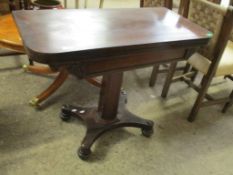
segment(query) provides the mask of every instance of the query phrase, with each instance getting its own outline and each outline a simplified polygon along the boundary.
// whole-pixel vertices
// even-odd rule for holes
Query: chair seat
[[[24,49],[21,38],[18,31],[15,23],[11,14],[7,14],[7,15],[0,16],[0,47],[11,50],[24,53]]]
[[[232,41],[228,41],[226,48],[224,51],[224,52],[221,59],[217,70],[215,76],[221,76],[233,74],[233,43]],[[210,60],[209,60],[205,57],[198,53],[193,54],[188,60],[188,63],[193,67],[204,74],[207,74],[209,66],[210,66],[211,62]]]

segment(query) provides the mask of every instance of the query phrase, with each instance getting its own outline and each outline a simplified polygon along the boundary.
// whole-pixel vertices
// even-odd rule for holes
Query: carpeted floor
[[[145,118],[155,121],[154,133],[151,138],[142,137],[140,129],[128,128],[117,129],[103,135],[94,145],[92,149],[93,153],[88,161],[83,161],[78,158],[76,152],[85,133],[85,126],[79,121],[74,119],[67,123],[60,120],[59,113],[61,106],[65,104],[92,106],[96,105],[98,101],[99,89],[82,80],[78,80],[72,75],[59,90],[44,103],[40,109],[36,109],[28,105],[28,101],[48,86],[53,80],[55,76],[41,76],[23,72],[21,68],[22,63],[27,63],[26,56],[1,57],[0,74],[0,175],[94,175],[123,175],[127,174],[152,175],[229,175],[233,174],[233,169],[232,165],[233,159],[233,107],[225,114],[221,113],[222,105],[207,107],[200,110],[197,120],[193,123],[189,123],[186,119],[196,98],[196,92],[180,81],[172,85],[168,98],[163,100],[160,96],[165,74],[159,74],[157,85],[152,89],[148,85],[151,68],[140,69],[125,73],[123,86],[128,94],[128,102],[127,106],[130,111]],[[228,95],[232,89],[232,81],[219,78],[213,81],[210,91],[217,97]],[[120,7],[136,6],[134,0],[122,0],[116,1],[110,0],[106,2],[105,7],[111,7],[111,1]]]
[[[153,88],[147,87],[151,68],[142,69],[126,72],[124,76],[124,87],[128,93],[128,102],[127,107],[134,113],[156,122],[154,135],[150,138],[143,137],[140,130],[131,128],[117,129],[102,136],[93,146],[93,153],[88,162],[81,161],[76,155],[76,151],[85,133],[85,126],[79,121],[74,119],[67,123],[62,122],[58,116],[62,104],[71,104],[92,106],[97,104],[99,89],[82,80],[77,81],[71,75],[64,85],[38,110],[28,105],[28,100],[50,84],[54,76],[40,76],[23,72],[20,65],[28,61],[25,56],[10,56],[1,58],[0,75],[0,169],[0,175],[30,175],[34,174],[47,175],[100,174],[129,174],[192,175],[201,174],[210,175],[233,174],[232,162],[233,148],[233,107],[224,115],[220,112],[222,104],[201,109],[197,119],[194,123],[187,122],[186,118],[197,94],[184,84],[179,82],[173,85],[167,99],[161,99],[160,96],[164,75],[160,75],[157,85]],[[232,82],[219,78],[214,81],[211,90],[217,96],[223,96],[229,93],[232,87]]]

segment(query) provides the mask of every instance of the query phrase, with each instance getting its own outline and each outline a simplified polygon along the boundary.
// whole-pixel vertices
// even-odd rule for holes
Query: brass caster
[[[34,107],[39,107],[39,99],[37,97],[33,97],[35,98],[32,98],[29,102],[30,105]]]
[[[28,65],[24,64],[23,66],[22,64],[22,67],[25,73],[26,72],[28,71]]]

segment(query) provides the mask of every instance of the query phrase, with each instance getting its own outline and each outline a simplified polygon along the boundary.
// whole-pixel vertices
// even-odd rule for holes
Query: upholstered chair
[[[232,93],[229,97],[216,100],[211,96],[207,94],[208,89],[211,83],[213,77],[224,76],[233,74],[233,42],[229,40],[231,34],[233,23],[233,7],[224,8],[219,5],[203,0],[190,0],[188,19],[196,23],[212,32],[212,37],[208,45],[199,49],[198,52],[194,53],[188,60],[187,68],[183,75],[178,79],[182,80],[195,89],[199,93],[188,119],[190,122],[194,120],[198,112],[201,107],[221,103],[227,102],[228,106],[232,100]],[[175,80],[177,81],[177,78],[174,78],[174,74],[176,70],[177,63],[172,63],[167,77],[165,83],[162,93],[162,97],[166,97],[171,83]],[[188,71],[190,66],[195,70],[203,74],[203,78],[201,82],[200,86],[196,86],[192,81],[192,74]],[[204,101],[205,98],[208,101]],[[223,110],[226,111],[226,108]]]

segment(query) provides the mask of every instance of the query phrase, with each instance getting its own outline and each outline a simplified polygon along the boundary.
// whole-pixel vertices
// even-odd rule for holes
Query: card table
[[[120,127],[134,127],[141,128],[143,135],[149,137],[153,132],[153,121],[147,120],[134,115],[125,108],[126,100],[126,93],[121,90],[122,80],[124,71],[150,66],[156,63],[163,63],[177,61],[186,59],[200,47],[206,45],[211,37],[211,33],[206,30],[171,11],[165,8],[137,8],[133,9],[81,9],[27,11],[14,11],[13,15],[17,25],[25,47],[26,52],[30,58],[38,62],[50,65],[54,69],[65,68],[72,74],[80,78],[87,78],[101,75],[103,77],[98,107],[79,107],[68,105],[64,105],[61,110],[61,119],[68,120],[71,116],[81,118],[85,123],[87,128],[85,136],[78,151],[79,158],[87,159],[91,152],[91,147],[95,141],[100,135],[109,130]]]

